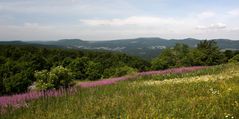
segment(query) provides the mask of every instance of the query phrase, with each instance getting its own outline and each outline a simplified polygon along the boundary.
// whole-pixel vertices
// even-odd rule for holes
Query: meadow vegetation
[[[196,71],[179,74],[171,74],[163,75],[167,78],[161,79],[162,75],[144,76],[136,77],[135,80],[129,80],[120,82],[114,85],[99,86],[88,88],[78,88],[76,92],[72,95],[68,94],[58,97],[49,97],[43,98],[29,102],[26,106],[12,111],[9,108],[8,113],[3,114],[0,118],[25,119],[37,118],[46,119],[53,119],[57,118],[60,119],[67,118],[71,119],[80,118],[136,118],[134,119],[143,118],[226,118],[233,119],[239,117],[239,64],[227,64],[207,68]]]

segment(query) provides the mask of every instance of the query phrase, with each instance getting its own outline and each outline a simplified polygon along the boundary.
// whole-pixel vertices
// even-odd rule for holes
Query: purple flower
[[[61,96],[65,94],[73,94],[78,90],[74,87],[70,88],[65,90],[66,89],[62,89],[56,90],[55,89],[44,91],[32,91],[20,94],[18,94],[10,96],[4,96],[0,97],[0,113],[4,113],[6,107],[11,106],[15,108],[18,108],[23,107],[27,105],[27,101],[38,99],[42,97],[54,97]]]
[[[167,74],[173,74],[184,73],[193,71],[201,69],[207,68],[207,66],[196,66],[192,67],[188,67],[174,68],[165,70],[151,71],[137,73],[141,76],[150,75]]]
[[[201,69],[208,68],[205,66],[196,66],[192,67],[188,67],[174,68],[165,70],[151,71],[141,72],[136,75],[137,76],[155,75],[164,74],[173,74],[184,73],[193,71]],[[129,77],[125,76],[123,77],[119,77],[107,79],[105,79],[97,81],[82,82],[80,85],[80,87],[92,87],[106,85],[114,84],[119,81],[131,79],[133,77]]]

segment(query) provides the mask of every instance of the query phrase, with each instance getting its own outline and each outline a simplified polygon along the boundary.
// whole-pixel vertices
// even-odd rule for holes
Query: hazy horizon
[[[0,0],[0,41],[10,41],[14,40],[29,41],[53,41],[63,39],[81,39],[87,41],[99,41],[125,39],[130,39],[142,37],[158,37],[168,39],[183,39],[187,38],[204,39],[224,39],[239,40],[239,0],[202,0],[198,1],[194,0],[141,0],[143,1],[132,0],[70,0]]]
[[[219,38],[205,39],[191,38],[187,37],[189,38],[171,38],[173,39],[169,38],[171,39],[160,37],[133,37],[131,38],[115,39],[99,40],[95,39],[97,40],[90,40],[78,38],[70,38],[58,39],[54,39],[46,40],[48,39],[40,40],[36,39],[30,40],[32,39],[27,40],[15,39],[17,40],[12,39],[14,40],[1,40],[0,38],[0,41],[21,41],[25,42],[44,41],[52,41],[67,40],[73,40],[75,39],[85,41],[94,41],[92,42],[99,41],[109,41],[124,40],[130,40],[144,38],[148,39],[153,38],[158,38],[166,40],[182,40],[189,39],[204,40],[208,40],[223,39],[235,41],[239,41],[238,39],[233,39],[223,38]]]

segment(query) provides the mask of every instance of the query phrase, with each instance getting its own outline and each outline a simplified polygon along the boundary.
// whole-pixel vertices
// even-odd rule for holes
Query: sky
[[[91,41],[122,39],[144,37],[158,37],[170,39],[195,38],[200,39],[209,39],[224,38],[228,39],[239,40],[239,0],[0,0],[0,41],[19,40],[31,41],[38,40],[50,40],[69,39],[73,38]]]

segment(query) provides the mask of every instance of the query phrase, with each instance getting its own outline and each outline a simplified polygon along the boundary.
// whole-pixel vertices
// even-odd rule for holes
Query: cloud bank
[[[226,0],[218,0],[217,2],[192,1],[183,0],[179,2],[175,0],[144,0],[140,1],[132,0],[96,0],[33,0],[2,0],[0,3],[0,40],[56,40],[64,38],[79,38],[87,40],[106,40],[141,37],[154,37],[177,38],[195,37],[200,39],[221,38],[239,39],[239,9],[236,5],[239,1],[233,0],[230,3]],[[180,7],[181,4],[187,7]]]

